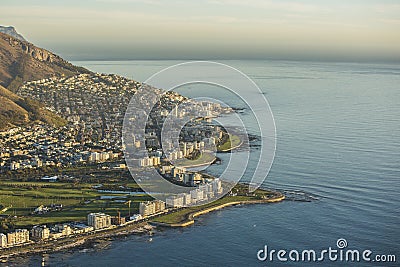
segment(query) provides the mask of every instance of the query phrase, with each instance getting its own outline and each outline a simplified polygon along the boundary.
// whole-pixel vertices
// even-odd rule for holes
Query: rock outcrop
[[[26,39],[20,34],[16,31],[14,27],[10,26],[0,26],[0,32],[7,34],[13,37],[22,41],[26,41]]]
[[[73,65],[60,57],[47,50],[38,47],[28,42],[16,38],[10,35],[6,34],[0,32],[0,84],[14,92],[24,81],[36,80],[56,76],[70,76],[82,73],[90,73],[87,69]]]

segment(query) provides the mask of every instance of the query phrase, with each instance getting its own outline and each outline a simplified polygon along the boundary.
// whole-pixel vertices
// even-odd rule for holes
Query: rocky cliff
[[[22,41],[26,41],[26,39],[20,34],[16,31],[14,27],[10,26],[0,26],[0,32],[7,34],[13,37]]]
[[[6,34],[0,32],[0,84],[14,92],[24,81],[35,80],[46,78],[53,76],[70,76],[82,73],[90,73],[87,69],[81,67],[75,66],[58,56],[45,49],[39,48],[28,42],[16,38],[10,35]]]

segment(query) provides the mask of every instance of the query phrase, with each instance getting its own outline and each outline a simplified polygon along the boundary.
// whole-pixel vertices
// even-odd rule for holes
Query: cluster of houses
[[[35,99],[45,104],[47,108],[57,113],[70,122],[66,126],[57,128],[41,123],[26,127],[18,127],[0,133],[0,171],[36,168],[49,166],[64,167],[72,165],[103,162],[122,158],[122,144],[121,137],[124,115],[130,99],[138,90],[141,84],[117,75],[93,73],[95,74],[81,74],[73,77],[51,78],[28,82],[21,86],[18,92],[21,96]],[[227,110],[218,103],[193,101],[173,92],[162,94],[161,90],[149,86],[144,90],[146,94],[140,103],[144,107],[152,105],[152,100],[162,95],[152,110],[145,136],[134,140],[134,146],[139,149],[145,149],[149,147],[152,155],[139,159],[136,163],[138,167],[158,166],[165,159],[170,161],[186,157],[196,150],[202,151],[215,145],[218,139],[223,135],[220,126],[209,123],[209,119]],[[172,147],[173,140],[166,140],[162,151],[158,136],[166,119],[172,117],[171,126],[178,125],[182,117],[192,113],[204,115],[204,120],[195,120],[188,122],[178,135],[170,138],[180,138],[178,148]]]
[[[57,77],[28,82],[21,86],[18,93],[22,96],[32,98],[46,104],[49,109],[61,115],[70,122],[80,126],[80,129],[89,139],[102,140],[115,144],[119,143],[121,138],[120,134],[125,110],[131,97],[137,90],[141,83],[123,77],[118,75],[108,74],[93,73],[91,74],[82,74],[70,77],[58,78]]]
[[[59,114],[70,122],[64,127],[54,127],[41,123],[24,127],[17,127],[4,132],[0,132],[0,170],[14,170],[30,168],[38,168],[46,166],[53,166],[62,167],[76,164],[102,162],[115,159],[121,157],[121,136],[122,122],[126,107],[131,97],[141,84],[117,75],[95,74],[83,74],[66,78],[51,78],[28,82],[21,86],[18,93],[22,96],[35,99],[45,104],[47,108]],[[93,151],[92,147],[98,147],[100,151]]]
[[[27,127],[18,127],[0,133],[0,171],[27,169],[33,169],[45,167],[63,167],[80,164],[95,163],[121,159],[122,154],[118,147],[104,148],[103,144],[95,142],[81,140],[79,133],[79,126],[70,125],[63,127],[55,128],[51,126],[40,123]],[[100,147],[94,151],[93,147]]]

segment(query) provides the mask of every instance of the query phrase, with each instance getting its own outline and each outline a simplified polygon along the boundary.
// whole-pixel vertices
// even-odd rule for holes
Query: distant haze
[[[118,59],[270,59],[361,61],[400,61],[400,2],[387,0],[363,0],[329,1],[307,0],[300,1],[278,0],[138,0],[39,1],[24,1],[2,0],[0,12],[0,25],[11,25],[29,41],[54,52],[70,60],[89,59],[97,60]]]

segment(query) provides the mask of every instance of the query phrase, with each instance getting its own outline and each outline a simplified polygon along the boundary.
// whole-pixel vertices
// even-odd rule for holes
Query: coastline
[[[188,164],[186,165],[177,163],[176,166],[187,168],[194,168],[198,167],[207,166],[216,162],[218,159],[219,158],[215,157],[213,159],[209,161],[196,164]],[[236,145],[228,147],[230,148],[224,149],[217,149],[216,153],[226,153],[234,150],[241,147],[243,144],[243,140],[239,136],[235,136],[239,139],[240,142]]]
[[[150,223],[151,225],[165,227],[173,227],[171,228],[180,227],[186,227],[194,224],[195,222],[194,218],[214,211],[222,209],[226,207],[239,205],[250,204],[261,204],[281,202],[285,199],[285,195],[279,192],[275,192],[276,196],[272,198],[259,200],[232,201],[230,202],[221,204],[207,208],[199,210],[200,211],[194,211],[186,215],[184,219],[177,223],[167,223],[152,221]]]
[[[3,249],[0,250],[0,260],[6,260],[10,257],[21,256],[30,256],[34,255],[52,253],[75,249],[92,247],[96,244],[104,242],[111,239],[136,234],[150,234],[154,227],[145,222],[140,223],[127,225],[92,233],[86,235],[72,236],[56,240],[49,240],[39,243],[29,244],[21,246]]]
[[[176,164],[177,167],[185,168],[190,169],[188,168],[193,168],[205,166],[208,166],[216,162],[218,158],[216,157],[213,158],[213,159],[209,161],[196,164],[187,164],[188,165],[182,164]],[[190,163],[190,160],[188,160],[189,162]]]
[[[30,256],[34,255],[52,253],[82,248],[92,248],[97,244],[109,241],[115,238],[133,235],[134,234],[152,234],[152,230],[156,227],[167,227],[171,228],[180,227],[186,227],[194,224],[195,222],[194,218],[205,214],[231,206],[247,204],[264,204],[284,201],[285,195],[279,192],[275,191],[272,198],[256,200],[244,200],[232,201],[214,206],[202,208],[202,209],[188,213],[183,220],[178,223],[171,223],[171,224],[152,221],[148,222],[143,222],[121,226],[114,227],[114,228],[92,233],[86,235],[72,236],[57,240],[50,240],[40,243],[28,244],[24,246],[14,247],[0,250],[0,260],[6,260],[10,257],[20,256]]]
[[[238,144],[234,146],[230,146],[229,148],[225,149],[218,149],[218,152],[221,153],[226,153],[238,148],[241,146],[242,146],[243,142],[243,141],[239,136],[235,136],[238,137],[240,141],[239,144]],[[228,140],[227,142],[229,142]]]

